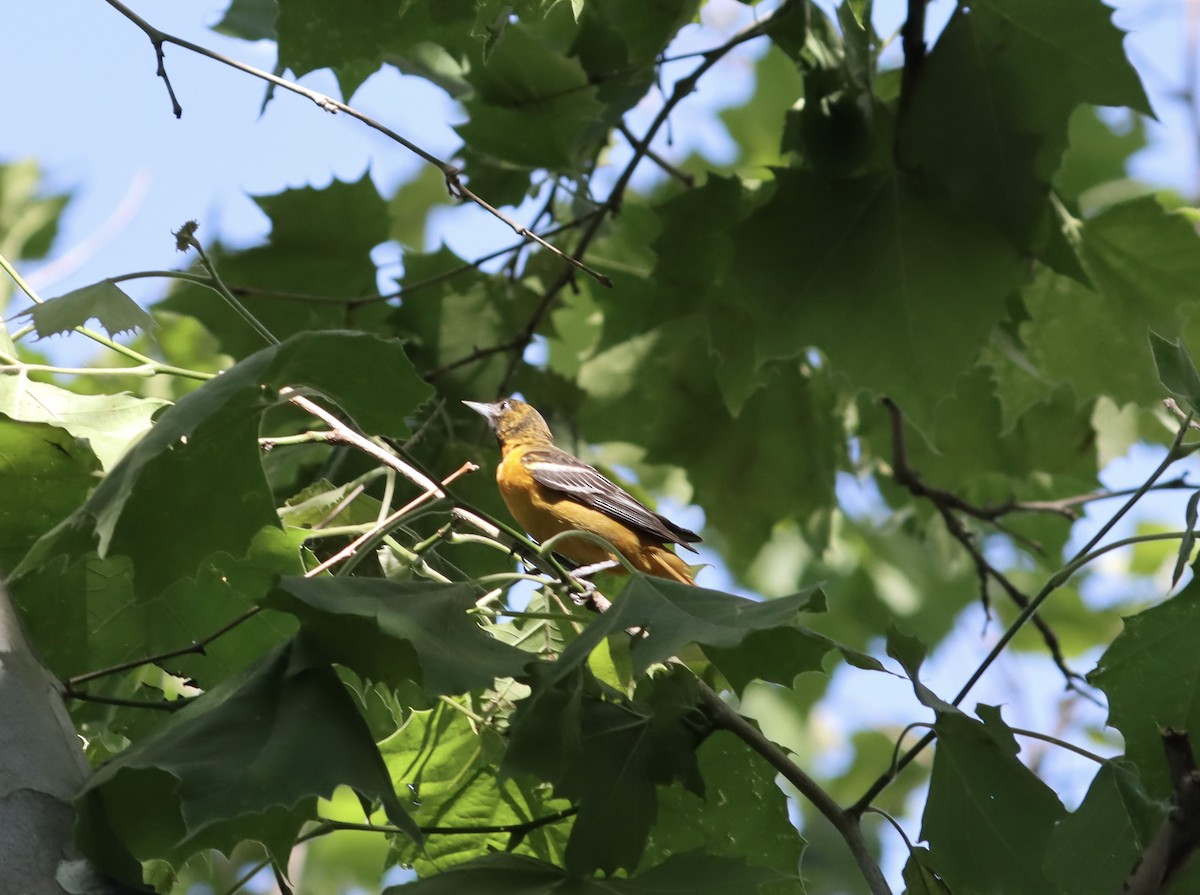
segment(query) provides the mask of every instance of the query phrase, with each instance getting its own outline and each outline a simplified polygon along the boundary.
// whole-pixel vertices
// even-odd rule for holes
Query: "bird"
[[[465,405],[486,418],[501,447],[501,461],[497,468],[497,484],[510,513],[532,538],[540,542],[566,531],[590,532],[603,538],[638,571],[683,584],[696,585],[690,567],[666,545],[673,544],[693,551],[691,544],[702,541],[699,535],[654,512],[594,468],[554,445],[552,433],[541,414],[530,404],[512,397],[492,403],[464,401]],[[585,566],[615,558],[612,553],[591,539],[566,537],[555,543],[554,551]]]

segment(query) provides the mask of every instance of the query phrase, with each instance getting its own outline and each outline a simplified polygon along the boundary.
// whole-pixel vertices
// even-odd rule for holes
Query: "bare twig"
[[[182,38],[157,29],[119,0],[105,0],[111,6],[141,29],[154,46],[158,63],[158,74],[165,81],[176,117],[182,116],[182,108],[176,97],[163,63],[163,45],[170,43],[212,60],[239,70],[309,99],[326,112],[343,112],[386,136],[440,171],[452,196],[476,204],[507,225],[522,238],[534,241],[569,264],[593,277],[606,286],[612,286],[611,280],[576,258],[566,254],[537,234],[532,232],[472,192],[461,180],[461,169],[441,159],[369,116],[340,101]]]
[[[435,490],[427,489],[415,498],[333,555],[306,573],[304,577],[312,577],[355,555],[365,545],[377,540],[384,534],[390,530],[419,506],[436,496]],[[441,481],[442,486],[447,485],[463,475],[478,470],[478,465],[468,461]]]
[[[644,151],[645,156],[656,164],[666,173],[690,188],[695,187],[695,177],[672,164],[652,149],[643,146],[641,141],[631,132],[625,123],[622,121],[617,123],[617,130],[635,150],[640,149]]]
[[[160,664],[170,659],[189,654],[204,654],[206,646],[243,623],[261,612],[261,607],[253,606],[214,632],[186,646],[148,657],[129,661],[72,677],[65,682],[67,692],[76,689],[78,685],[98,678],[131,670],[140,667],[153,664]]]
[[[986,612],[990,612],[988,581],[994,581],[1022,611],[1028,607],[1030,600],[1009,578],[988,561],[970,533],[955,512],[996,523],[996,518],[990,517],[989,512],[973,506],[947,490],[927,485],[910,465],[907,454],[903,415],[899,407],[889,398],[884,398],[883,402],[891,417],[893,456],[893,479],[916,497],[929,500],[938,512],[951,535],[967,552],[974,564],[980,583],[981,601]],[[1066,680],[1067,687],[1090,699],[1095,699],[1077,685],[1085,679],[1067,665],[1056,634],[1041,617],[1034,615],[1033,620],[1053,660]],[[1015,508],[1017,504],[1010,504],[1008,512]]]
[[[180,699],[173,702],[138,700],[99,695],[76,689],[68,684],[63,687],[61,695],[66,698],[106,705],[171,712],[177,711],[190,703],[189,699]]]

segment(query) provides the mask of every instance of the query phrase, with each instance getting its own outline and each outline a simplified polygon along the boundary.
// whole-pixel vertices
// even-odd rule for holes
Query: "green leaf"
[[[279,508],[280,519],[287,526],[312,529],[329,519],[336,509],[338,525],[372,524],[379,520],[381,504],[376,498],[360,493],[347,504],[345,500],[364,484],[360,481],[354,481],[335,486],[323,478],[310,484],[286,501],[285,505]]]
[[[1160,397],[1147,332],[1152,329],[1168,340],[1184,335],[1198,304],[1193,284],[1200,275],[1200,237],[1183,215],[1166,211],[1153,197],[1143,197],[1109,207],[1082,225],[1081,258],[1095,291],[1063,277],[1041,276],[1024,295],[1031,320],[1021,325],[1020,334],[1037,369],[1053,381],[1070,383],[1081,400],[1104,394],[1120,405],[1130,401],[1151,404]],[[1122,358],[1120,365],[1110,362],[1113,356]]]
[[[387,9],[365,0],[339,4],[337,10],[314,0],[280,0],[275,27],[278,37],[280,67],[291,69],[298,78],[318,68],[331,67],[337,75],[344,97],[348,99],[362,82],[382,64],[382,45],[403,34],[401,19],[394,8]]]
[[[1098,114],[1098,109],[1090,105],[1077,108],[1070,118],[1068,134],[1069,145],[1054,179],[1055,187],[1068,197],[1078,198],[1086,191],[1126,177],[1126,165],[1128,158],[1146,145],[1145,125],[1141,116],[1131,113],[1127,127],[1112,126]]]
[[[1185,509],[1185,533],[1180,542],[1177,554],[1176,564],[1172,572],[1171,587],[1177,585],[1187,564],[1190,560],[1195,543],[1195,532],[1198,516],[1198,506],[1200,506],[1200,490],[1190,496]]]
[[[34,305],[16,317],[30,316],[39,339],[72,331],[94,317],[110,336],[140,330],[147,331],[155,326],[154,319],[111,280],[106,279]]]
[[[66,194],[45,195],[41,187],[42,173],[36,161],[28,159],[0,165],[0,254],[10,261],[42,258],[48,253],[57,234],[59,218],[69,199]],[[4,308],[11,291],[7,275],[0,280],[0,309]]]
[[[925,61],[900,127],[899,151],[905,168],[942,183],[958,207],[973,210],[1023,248],[1037,243],[1044,220],[1049,183],[1065,147],[1069,116],[1079,104],[1124,105],[1152,115],[1137,75],[1124,57],[1121,32],[1111,24],[1111,10],[1095,0],[1065,0],[1052,4],[1018,0],[986,0],[959,5]]]
[[[772,363],[767,369],[743,371],[733,357],[728,400],[723,394],[724,366],[714,372],[713,356],[704,343],[716,326],[707,317],[689,316],[637,335],[586,361],[580,371],[579,383],[590,398],[579,408],[581,428],[596,437],[646,446],[646,462],[675,464],[686,469],[695,489],[694,501],[706,509],[709,530],[718,529],[726,544],[725,558],[739,569],[748,566],[780,519],[795,519],[818,550],[827,543],[835,501],[834,480],[842,424],[836,411],[836,384],[826,369],[815,370],[795,362]],[[726,410],[726,402],[735,403],[744,382],[751,391],[735,416]],[[786,458],[764,450],[764,446],[786,446]],[[733,330],[743,322],[740,313],[728,327]],[[677,399],[683,393],[692,396],[687,402]],[[739,338],[713,336],[726,342]]]
[[[89,545],[95,537],[100,555],[121,554],[133,559],[138,598],[150,599],[179,578],[191,576],[203,558],[219,551],[242,556],[263,526],[279,526],[274,499],[263,474],[257,441],[262,413],[280,401],[274,390],[287,386],[320,394],[334,401],[369,433],[402,437],[409,431],[404,417],[430,394],[430,388],[417,378],[399,343],[364,334],[316,333],[300,335],[260,352],[180,399],[122,458],[75,514],[39,542],[17,574],[27,571],[68,544]],[[362,390],[363,381],[373,382],[373,390]],[[387,402],[376,399],[379,393],[388,394]]]
[[[420,834],[392,790],[386,768],[358,711],[337,675],[297,640],[280,648],[257,666],[209,691],[171,717],[153,736],[134,744],[92,775],[78,797],[81,819],[78,833],[80,846],[102,867],[104,851],[97,847],[112,828],[140,860],[163,859],[177,866],[195,851],[213,847],[228,854],[241,840],[257,839],[283,864],[302,823],[314,815],[316,797],[330,797],[337,785],[348,785],[365,798],[383,803],[389,819],[419,840]]]
[[[1149,334],[1150,346],[1158,373],[1159,380],[1167,390],[1184,398],[1193,413],[1200,413],[1200,376],[1187,349],[1180,340],[1169,341],[1151,330]]]
[[[939,712],[958,712],[955,707],[939,697],[920,681],[919,670],[927,654],[927,648],[919,639],[906,634],[893,625],[888,627],[887,638],[887,654],[900,663],[913,685],[916,696],[922,704]]]
[[[707,589],[687,586],[635,573],[609,610],[590,624],[564,651],[555,665],[558,678],[586,661],[586,657],[604,638],[636,627],[644,632],[629,645],[634,675],[639,678],[649,667],[678,654],[687,644],[699,644],[738,692],[752,679],[760,677],[787,685],[802,671],[821,670],[824,654],[836,649],[855,664],[883,670],[879,663],[799,624],[800,613],[824,610],[824,596],[818,588],[781,598],[759,602]],[[778,637],[761,637],[774,631]]]
[[[803,80],[795,65],[782,51],[772,45],[756,63],[755,93],[748,102],[721,110],[718,116],[739,149],[736,167],[751,176],[761,176],[763,168],[783,162],[783,126],[785,114],[802,94]],[[710,176],[706,184],[711,184],[715,178]]]
[[[1132,767],[1122,761],[1107,761],[1100,767],[1080,807],[1061,820],[1053,831],[1045,857],[1045,869],[1048,877],[1062,895],[1087,895],[1091,893],[1121,890],[1121,885],[1143,854],[1154,833],[1167,815],[1167,806],[1149,799]]]
[[[906,895],[954,895],[932,865],[929,849],[921,847],[911,848],[908,862],[903,869],[903,878],[906,888]]]
[[[378,294],[377,271],[370,251],[390,238],[389,209],[366,173],[352,184],[335,180],[322,189],[309,187],[289,190],[273,195],[251,197],[272,223],[269,243],[232,254],[216,246],[207,247],[224,282],[234,288],[250,290],[239,295],[243,305],[281,341],[297,333],[334,329],[355,328],[392,335],[380,322],[391,309],[377,301],[349,310],[343,301]],[[223,351],[241,360],[262,348],[263,340],[222,298],[206,287],[190,284],[177,288],[155,308],[178,312],[199,319],[220,341]],[[312,298],[292,298],[291,293]]]
[[[693,895],[746,895],[760,891],[760,886],[782,879],[779,873],[764,867],[747,864],[740,859],[716,857],[700,853],[677,855],[650,869],[629,878],[612,877],[601,880],[579,878],[551,864],[522,856],[499,853],[485,856],[427,879],[385,890],[384,895],[459,895],[466,892],[502,892],[506,895],[552,895],[568,891],[573,895],[642,895],[675,893]]]
[[[775,781],[775,771],[764,762],[752,759],[744,743],[725,731],[718,731],[706,739],[696,754],[707,795],[702,798],[678,784],[659,790],[657,818],[641,866],[644,870],[672,856],[698,850],[711,855],[745,859],[756,865],[768,866],[786,876],[795,876],[806,843],[789,819],[787,799]],[[793,895],[805,891],[799,879],[773,884],[766,891],[774,895]]]
[[[657,59],[666,54],[668,47],[681,28],[695,21],[700,5],[699,0],[677,0],[649,3],[638,0],[602,0],[583,3],[583,14],[578,17],[579,28],[569,50],[583,65],[591,81],[597,85],[596,96],[606,105],[601,118],[604,126],[613,126],[654,87],[656,81]]]
[[[551,799],[545,788],[512,778],[498,779],[496,764],[504,748],[502,739],[493,729],[476,729],[466,715],[441,704],[432,711],[413,711],[400,730],[379,744],[396,792],[408,793],[407,807],[417,824],[442,828],[515,826],[555,815],[570,806],[564,801]],[[395,859],[412,866],[422,877],[494,852],[510,851],[561,864],[566,838],[572,822],[569,817],[541,826],[535,826],[519,836],[505,832],[431,835],[421,848],[407,838],[395,841]]]
[[[931,862],[952,891],[1048,892],[1052,890],[1041,866],[1054,824],[1067,813],[1053,791],[1018,760],[1016,742],[995,708],[979,705],[978,710],[984,720],[982,724],[960,713],[940,713],[935,728],[938,736],[927,803],[923,813],[921,838],[929,842]]]
[[[203,559],[193,574],[173,582],[160,592],[142,596],[135,588],[135,569],[128,557],[60,556],[21,577],[14,587],[14,596],[28,631],[48,667],[64,678],[187,647],[203,636],[216,632],[253,609],[280,573],[296,573],[300,567],[297,542],[275,529],[264,529],[243,557],[218,552]],[[205,648],[203,655],[180,655],[161,663],[166,669],[209,686],[240,670],[293,634],[296,626],[288,616],[262,612],[238,625]]]
[[[819,348],[834,369],[849,376],[854,386],[891,396],[918,428],[929,431],[935,406],[948,381],[974,361],[996,323],[1004,317],[1006,296],[1024,278],[1023,263],[1010,244],[978,219],[959,214],[926,189],[900,174],[841,180],[791,170],[778,172],[773,196],[733,230],[736,255],[727,290],[755,321],[757,358],[795,357],[809,347]],[[799,276],[782,279],[775,274],[783,262]],[[895,364],[895,356],[907,358],[905,364]]]
[[[455,130],[473,150],[500,163],[531,169],[543,168],[565,172],[581,171],[603,133],[596,125],[604,106],[596,99],[596,88],[590,85],[586,71],[578,60],[564,55],[522,24],[509,24],[485,64],[472,70],[468,78],[477,93],[464,104],[470,119]]]
[[[98,464],[92,450],[64,430],[47,424],[23,422],[0,417],[0,492],[5,496],[0,502],[0,570],[12,570],[36,539],[73,511],[84,499],[96,480]]]
[[[134,396],[126,393],[111,395],[81,395],[52,384],[33,381],[15,376],[0,376],[0,412],[12,420],[48,424],[62,429],[76,438],[86,441],[106,471],[113,467],[129,445],[150,427],[151,417],[169,402],[158,398]]]
[[[433,582],[407,582],[362,578],[316,578],[286,577],[268,599],[268,605],[295,615],[309,636],[331,660],[347,666],[367,680],[385,682],[394,686],[412,680],[429,694],[452,694],[490,687],[497,678],[518,676],[531,658],[528,653],[491,638],[465,613],[478,599],[478,591],[470,584],[445,585]]]
[[[405,298],[401,307],[392,311],[388,320],[411,341],[411,355],[418,368],[427,373],[462,360],[476,350],[507,342],[528,322],[539,298],[529,287],[503,276],[486,274],[470,266],[445,247],[435,253],[406,255],[405,272],[401,285]],[[450,399],[473,399],[494,394],[513,359],[508,352],[500,352],[480,362],[442,371],[436,378],[443,397]]]
[[[510,723],[510,744],[502,765],[502,774],[527,773],[554,784],[555,796],[573,801],[579,808],[565,852],[566,867],[576,875],[635,868],[638,864],[656,815],[655,787],[679,779],[693,792],[703,791],[694,753],[702,737],[695,680],[685,671],[678,670],[642,683],[634,701],[603,690],[585,666],[566,669],[532,666],[532,695],[519,703]]]
[[[1200,670],[1194,660],[1196,638],[1200,636],[1200,578],[1194,577],[1183,590],[1165,602],[1125,619],[1125,628],[1100,659],[1088,680],[1107,694],[1109,706],[1108,724],[1123,733],[1127,758],[1133,762],[1148,793],[1163,799],[1172,792],[1162,748],[1161,729],[1169,726],[1188,731],[1200,730],[1200,703],[1193,697],[1200,687]]]
[[[275,22],[278,12],[277,0],[232,0],[222,17],[221,21],[212,27],[215,32],[250,41],[276,40]]]

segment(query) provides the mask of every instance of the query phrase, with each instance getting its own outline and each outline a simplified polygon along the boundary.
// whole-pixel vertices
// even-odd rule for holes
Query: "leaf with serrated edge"
[[[155,326],[154,319],[111,280],[107,279],[37,304],[17,316],[30,316],[39,339],[58,334],[69,332],[93,319],[111,336],[138,330],[147,331]]]

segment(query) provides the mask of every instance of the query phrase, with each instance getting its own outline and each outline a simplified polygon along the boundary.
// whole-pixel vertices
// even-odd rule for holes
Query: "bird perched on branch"
[[[664,545],[675,544],[691,550],[690,544],[701,541],[701,537],[652,511],[592,467],[555,446],[548,426],[536,409],[522,401],[510,398],[491,404],[467,401],[462,403],[486,417],[501,446],[502,459],[496,471],[500,492],[515,520],[540,543],[564,531],[592,532],[606,540],[638,571],[690,585],[695,584],[689,565]],[[556,543],[553,550],[577,562],[587,565],[615,558],[591,538],[567,537]]]

